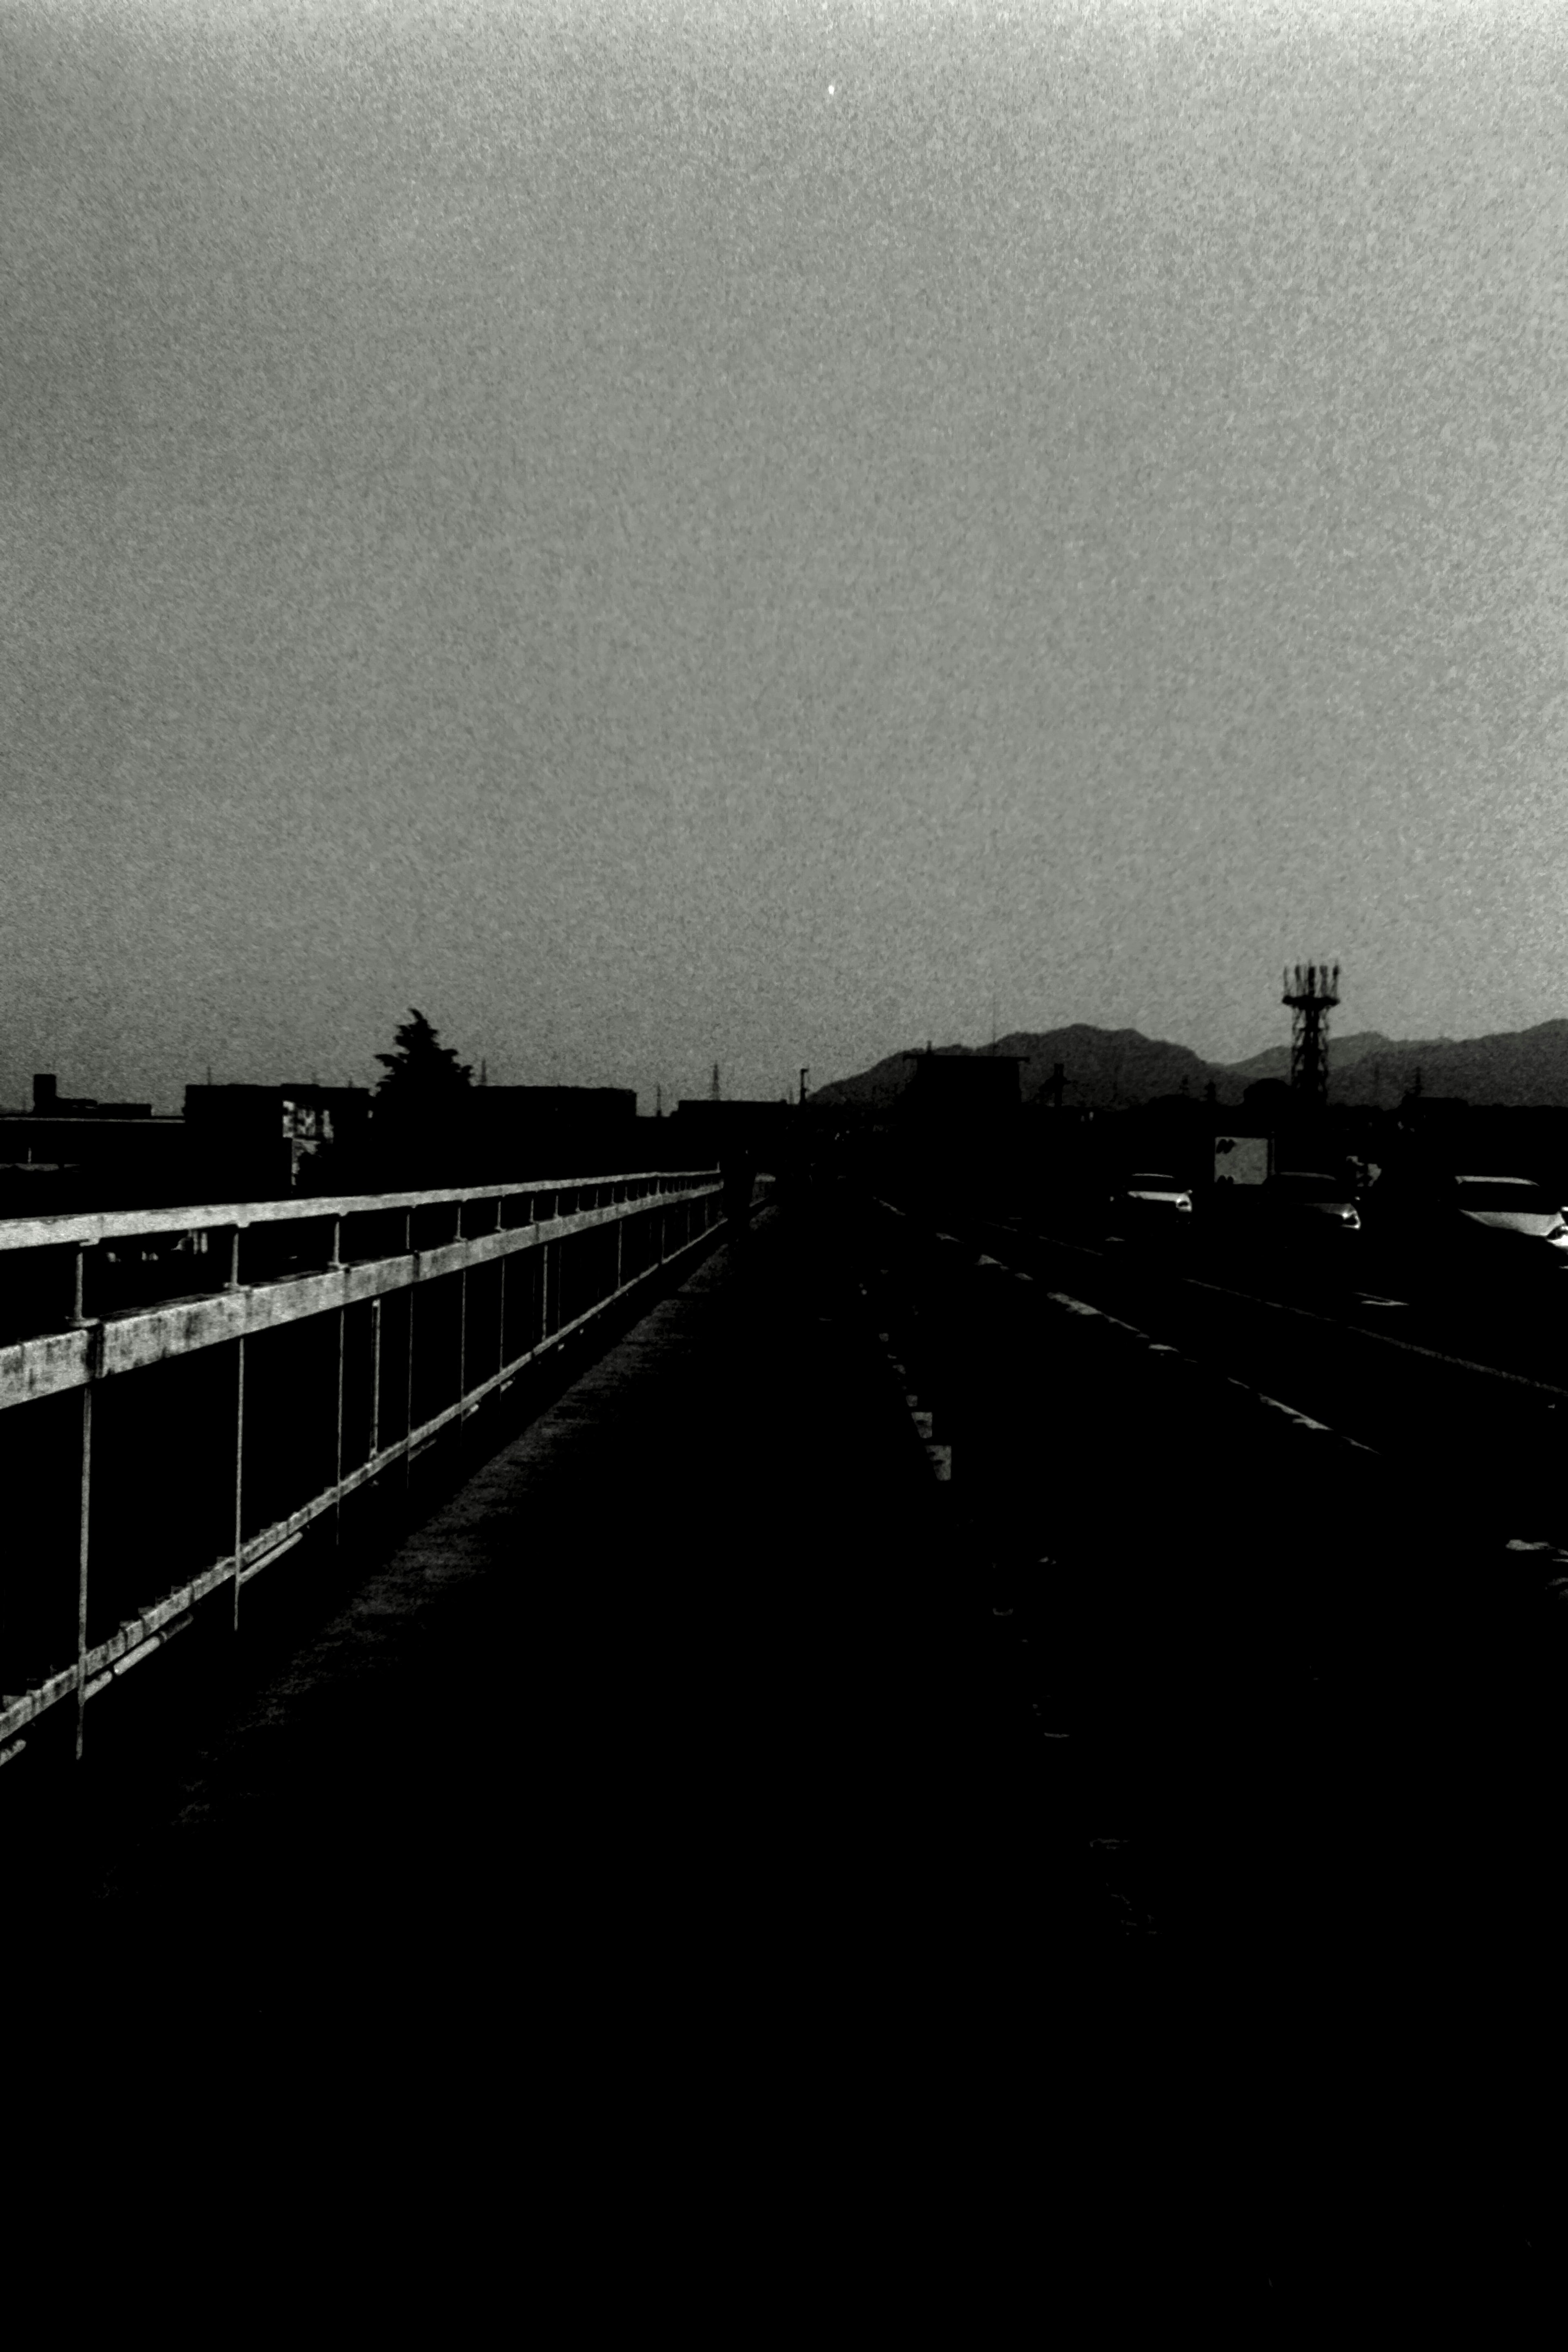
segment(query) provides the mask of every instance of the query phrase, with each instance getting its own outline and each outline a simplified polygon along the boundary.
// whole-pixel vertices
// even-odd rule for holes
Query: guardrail
[[[79,1759],[86,1702],[189,1625],[197,1604],[227,1585],[237,1626],[241,1589],[323,1517],[505,1390],[527,1365],[701,1240],[721,1219],[721,1179],[712,1170],[552,1179],[456,1190],[69,1215],[0,1223],[0,1461],[12,1543],[0,1588],[0,1764],[21,1750],[23,1727],[74,1696]]]

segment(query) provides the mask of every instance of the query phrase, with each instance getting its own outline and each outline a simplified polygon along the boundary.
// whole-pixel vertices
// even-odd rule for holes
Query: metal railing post
[[[380,1450],[381,1347],[382,1332],[382,1297],[378,1293],[371,1299],[372,1332],[372,1376],[370,1457],[373,1461]]]
[[[86,1382],[83,1386],[80,1422],[77,1620],[77,1718],[74,1752],[79,1762],[83,1753],[88,1651],[88,1605],[93,1388],[96,1361],[93,1341],[89,1337]],[[92,1332],[93,1321],[85,1312],[85,1268],[87,1249],[97,1244],[79,1243],[74,1256],[70,1328]]]
[[[74,1755],[79,1762],[83,1756],[88,1650],[88,1595],[93,1384],[90,1378],[83,1387],[81,1403],[77,1631],[77,1716]],[[78,1255],[79,1309],[79,1313],[80,1252]]]
[[[341,1546],[343,1464],[346,1322],[346,1305],[341,1305],[337,1316],[337,1360],[336,1443],[334,1481],[336,1491],[333,1506],[333,1522],[334,1548]]]
[[[337,1316],[337,1365],[336,1437],[333,1511],[333,1549],[341,1548],[342,1498],[346,1329],[346,1301],[339,1305]],[[335,1215],[331,1221],[330,1255],[327,1271],[335,1272],[342,1270],[342,1218]]]
[[[233,1518],[234,1571],[233,1601],[233,1625],[237,1633],[243,1558],[243,1472],[246,1335],[242,1330],[236,1339],[237,1408],[236,1420]],[[226,1292],[240,1291],[242,1228],[237,1225],[231,1229],[228,1267],[224,1286]]]
[[[467,1418],[468,1379],[467,1374],[467,1299],[468,1270],[466,1265],[459,1270],[459,1308],[458,1400],[460,1422]]]
[[[411,1264],[408,1287],[406,1383],[405,1388],[405,1433],[404,1449],[405,1484],[405,1496],[411,1485],[412,1462],[415,1337],[415,1268]],[[405,1253],[412,1260],[415,1255],[412,1236],[414,1213],[411,1208],[405,1215]]]
[[[84,1312],[85,1272],[86,1249],[95,1244],[79,1243],[74,1255],[72,1307],[69,1325],[74,1328],[86,1328],[89,1320]]]
[[[237,1340],[237,1399],[234,1489],[234,1591],[233,1618],[234,1629],[237,1633],[243,1558],[243,1473],[245,1417],[246,1338],[242,1332]]]

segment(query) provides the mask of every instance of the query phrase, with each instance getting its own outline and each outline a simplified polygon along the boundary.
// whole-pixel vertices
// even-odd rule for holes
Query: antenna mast
[[[1290,1075],[1291,1090],[1308,1107],[1320,1109],[1326,1105],[1328,1087],[1328,1014],[1339,1002],[1340,964],[1330,968],[1326,963],[1295,967],[1293,986],[1289,970],[1285,971],[1282,1003],[1293,1011]]]

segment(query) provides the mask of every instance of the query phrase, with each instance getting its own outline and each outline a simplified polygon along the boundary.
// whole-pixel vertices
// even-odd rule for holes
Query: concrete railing
[[[237,1624],[242,1587],[321,1519],[507,1388],[524,1367],[697,1244],[721,1221],[722,1192],[716,1171],[564,1178],[457,1190],[61,1216],[0,1223],[0,1463],[7,1496],[8,1561],[0,1584],[0,1763],[19,1752],[25,1725],[74,1698],[78,1756],[86,1702],[190,1623],[198,1604],[228,1587]]]

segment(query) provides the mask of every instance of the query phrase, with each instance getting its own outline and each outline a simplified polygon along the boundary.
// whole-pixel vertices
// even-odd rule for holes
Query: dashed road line
[[[1183,1368],[1201,1371],[1205,1369],[1197,1360],[1168,1343],[1157,1341],[1151,1335],[1069,1294],[1052,1292],[1046,1294],[1053,1303],[1080,1316],[1094,1317],[1140,1340],[1151,1353],[1165,1356]],[[1322,1423],[1235,1375],[1225,1374],[1226,1382],[1268,1408],[1281,1413],[1300,1426],[1333,1437],[1355,1450],[1376,1455],[1379,1450]]]

